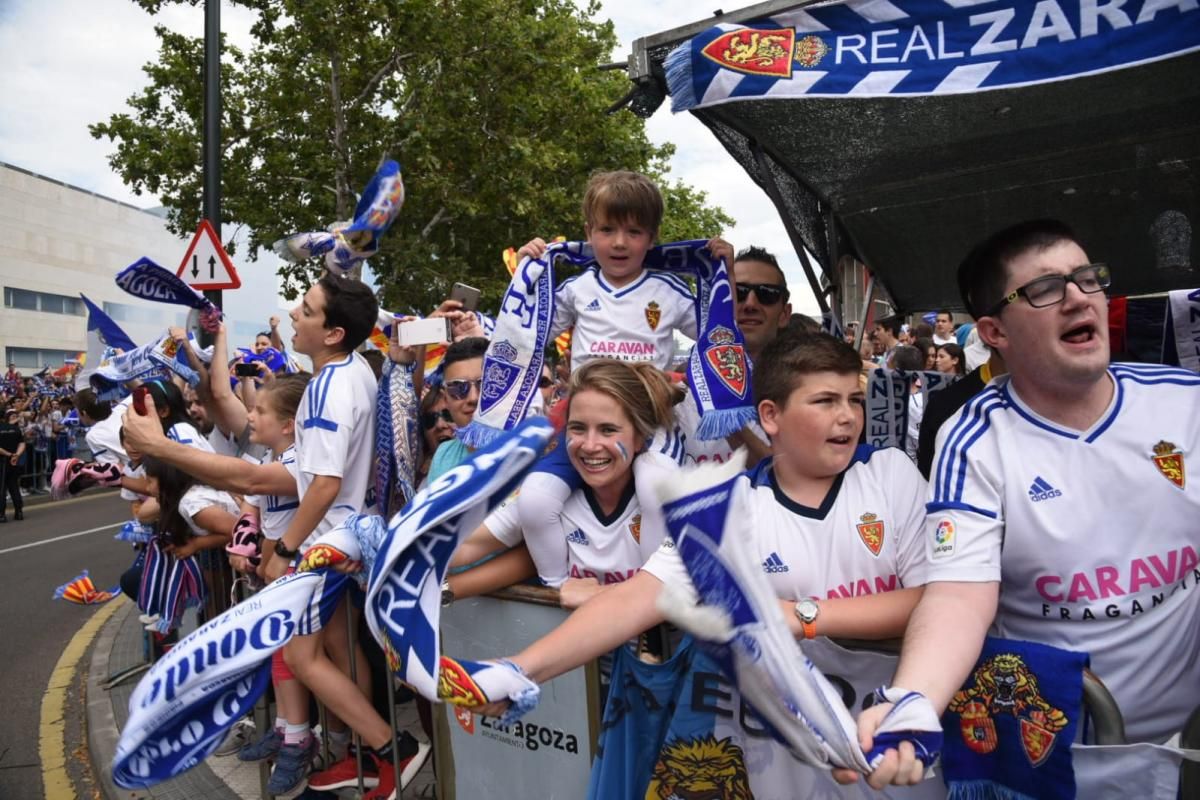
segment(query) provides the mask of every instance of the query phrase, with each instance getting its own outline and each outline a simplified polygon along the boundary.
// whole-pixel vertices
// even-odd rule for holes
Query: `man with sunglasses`
[[[1110,283],[1109,267],[1093,262],[1066,224],[1041,219],[1002,230],[973,250],[960,270],[964,298],[984,341],[1004,358],[1010,375],[996,378],[939,431],[927,509],[925,593],[910,619],[894,685],[922,694],[941,712],[973,667],[986,633],[1090,653],[1091,667],[1116,697],[1130,742],[1163,742],[1179,731],[1200,701],[1200,532],[1196,522],[1200,484],[1186,480],[1185,466],[1200,446],[1200,375],[1167,366],[1109,363],[1106,289]],[[923,770],[906,742],[869,779],[871,785],[917,782]],[[885,704],[862,714],[859,731],[866,741],[890,706]],[[1079,783],[1079,796],[1094,796]]]
[[[775,256],[761,247],[751,246],[741,251],[734,259],[732,270],[736,284],[735,305],[735,321],[743,335],[747,354],[753,364],[765,347],[789,324],[792,312],[786,280]],[[699,425],[699,414],[690,392],[676,408],[676,417],[684,436],[687,455],[690,462],[701,463],[709,461],[725,462],[737,447],[746,446],[749,451],[749,463],[754,463],[770,453],[770,446],[764,432],[755,422],[726,439],[706,441],[695,435]]]

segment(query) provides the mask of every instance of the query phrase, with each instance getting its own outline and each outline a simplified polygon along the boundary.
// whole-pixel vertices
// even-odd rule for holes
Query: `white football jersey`
[[[113,405],[109,417],[92,425],[85,434],[85,440],[92,453],[93,460],[106,464],[127,464],[129,460],[120,441],[120,433],[123,415],[132,402],[132,395]]]
[[[609,286],[597,267],[593,266],[562,282],[555,292],[555,316],[551,332],[551,338],[573,326],[571,342],[571,363],[574,370],[595,358],[610,358],[627,361],[647,361],[664,370],[668,368],[674,351],[674,330],[694,340],[698,336],[694,295],[685,281],[670,273],[646,269],[634,282],[618,289]]]
[[[568,576],[574,578],[594,578],[602,585],[619,583],[633,576],[662,542],[643,538],[640,506],[634,490],[634,482],[630,481],[627,491],[619,505],[611,515],[604,515],[587,488],[575,490],[564,504],[561,521],[567,544]]]
[[[295,496],[254,495],[245,497],[246,501],[259,509],[260,521],[260,531],[265,538],[275,540],[280,539],[286,531],[299,506],[299,498]],[[295,446],[291,445],[277,459],[299,483],[299,470],[295,455]]]
[[[751,486],[749,515],[743,527],[750,550],[777,596],[785,599],[852,597],[878,593],[923,583],[915,577],[925,557],[921,532],[925,514],[922,502],[926,491],[924,479],[904,453],[894,448],[875,450],[862,445],[847,470],[838,477],[820,508],[805,507],[788,498],[775,484],[769,459],[742,476]],[[692,585],[674,547],[663,546],[643,567],[663,581],[694,595]]]
[[[683,400],[674,407],[676,422],[684,440],[687,464],[723,463],[731,457],[734,451],[724,437],[712,440],[701,440],[697,434],[700,422],[700,415],[692,394],[688,390]],[[757,421],[753,421],[745,429],[760,439],[764,446],[770,447],[769,439]]]
[[[249,463],[257,465],[270,462],[272,458],[272,454],[269,448],[249,441],[249,433],[248,428],[243,434],[246,438],[239,444],[240,437],[229,437],[215,425],[206,438],[216,454],[243,459]]]
[[[335,527],[348,517],[374,505],[372,465],[374,461],[375,411],[377,384],[373,371],[360,355],[352,353],[340,360],[327,364],[308,384],[295,417],[298,496],[301,500],[317,475],[340,477],[341,483],[338,494],[324,517],[301,545],[306,548],[319,536]]]
[[[853,597],[919,585],[920,562],[925,558],[921,534],[924,515],[925,482],[911,460],[899,449],[874,450],[863,445],[846,471],[837,479],[820,508],[806,507],[791,500],[776,486],[768,460],[742,476],[750,492],[749,517],[739,528],[748,537],[747,545],[777,596],[783,599]],[[756,717],[744,709],[738,691],[721,676],[711,676],[712,691],[705,696],[718,721],[713,734],[730,738],[741,747],[754,796],[766,800],[789,800],[796,797],[868,798],[873,797],[939,799],[947,795],[940,777],[913,787],[889,787],[881,795],[859,785],[839,787],[825,771],[804,765],[770,737]],[[871,651],[849,651],[820,635],[815,640],[801,644],[806,655],[841,692],[850,711],[857,717],[874,687],[889,682],[895,667],[895,656]],[[671,541],[667,539],[642,569],[695,598],[694,587]]]
[[[1179,730],[1200,699],[1200,488],[1186,477],[1187,465],[1200,455],[1200,375],[1171,367],[1116,363],[1108,370],[1116,388],[1109,408],[1088,431],[1073,431],[1039,416],[1022,402],[1007,377],[996,378],[939,431],[926,527],[927,581],[1002,581],[994,634],[1090,653],[1091,668],[1117,697],[1130,741],[1162,741]]]

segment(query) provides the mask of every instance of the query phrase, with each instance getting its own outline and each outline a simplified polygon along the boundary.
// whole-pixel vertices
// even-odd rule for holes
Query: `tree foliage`
[[[600,169],[635,169],[659,178],[668,205],[663,236],[705,238],[733,222],[722,210],[706,204],[704,194],[665,179],[672,147],[649,143],[641,120],[629,113],[605,114],[606,108],[629,88],[623,73],[599,71],[617,43],[610,23],[594,21],[598,4],[582,9],[567,0],[226,0],[255,12],[249,51],[224,44],[222,61],[222,222],[246,226],[252,251],[294,232],[321,229],[352,214],[356,196],[384,157],[402,164],[408,195],[405,207],[370,264],[379,278],[386,307],[428,309],[444,298],[455,280],[479,286],[494,306],[507,281],[499,253],[536,235],[582,237],[580,198],[589,174]],[[130,108],[90,127],[93,136],[115,142],[111,164],[134,191],[157,194],[168,209],[171,230],[186,235],[201,216],[202,37],[188,37],[158,26],[159,60],[144,67],[150,84],[127,100]],[[279,266],[291,293],[312,279],[311,266]],[[152,13],[171,0],[134,0]]]

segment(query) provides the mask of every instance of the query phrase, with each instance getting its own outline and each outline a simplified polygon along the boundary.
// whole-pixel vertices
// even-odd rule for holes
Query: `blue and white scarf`
[[[948,387],[957,380],[959,376],[933,371],[913,371],[893,370],[882,367],[868,371],[865,416],[865,442],[877,448],[895,447],[905,449],[910,407],[911,389],[915,382],[919,382],[919,391],[926,405],[930,394]]]
[[[113,763],[113,779],[121,788],[136,789],[151,786],[179,775],[206,759],[220,744],[233,723],[250,711],[270,683],[270,657],[294,636],[316,634],[330,619],[350,577],[331,568],[340,561],[363,561],[373,544],[361,541],[357,516],[342,525],[319,538],[302,556],[297,572],[281,577],[266,588],[212,620],[179,642],[146,673],[129,699],[130,714],[120,738]]]
[[[1200,373],[1200,288],[1191,290],[1174,290],[1169,293],[1166,311],[1166,328],[1164,338],[1164,354],[1163,363],[1177,363],[1182,367]],[[1171,359],[1168,354],[1173,350],[1175,358]]]
[[[691,606],[667,586],[660,596],[660,609],[679,626],[692,634],[757,712],[773,736],[805,763],[822,768],[844,767],[868,774],[890,747],[895,748],[902,739],[912,741],[926,767],[936,759],[941,743],[941,726],[931,704],[919,693],[882,689],[879,698],[895,704],[877,732],[873,751],[864,754],[858,745],[856,725],[837,690],[806,657],[787,626],[775,594],[762,579],[761,568],[748,551],[742,530],[748,515],[749,482],[740,474],[745,456],[740,453],[724,465],[707,465],[685,473],[684,478],[660,487],[668,531],[696,589],[701,605]]]
[[[420,404],[412,382],[415,365],[399,365],[388,359],[384,364],[376,399],[375,494],[380,515],[387,520],[411,500],[416,490],[417,470],[421,462],[423,435],[420,419]]]
[[[1148,2],[1110,8],[1111,14],[1088,12],[1088,3],[1011,3],[982,12],[979,3],[954,0],[853,0],[813,4],[742,24],[722,23],[688,40],[672,51],[664,63],[673,112],[743,100],[808,97],[860,97],[943,95],[1011,88],[1057,81],[1126,68],[1200,50],[1200,9],[1193,3],[1171,3],[1159,8]]]
[[[506,697],[514,702],[509,716],[514,718],[536,704],[538,687],[505,662],[479,663],[442,657],[440,647],[441,585],[448,572],[450,559],[458,545],[481,524],[488,513],[513,491],[544,450],[554,431],[546,420],[533,417],[511,433],[474,452],[465,462],[443,474],[413,498],[412,502],[389,523],[387,537],[372,568],[368,585],[365,615],[371,631],[384,650],[391,671],[425,698],[475,705]]]
[[[215,305],[177,276],[148,258],[144,256],[117,274],[115,281],[118,286],[131,295],[154,302],[182,305],[203,312],[221,314]]]
[[[102,399],[107,399],[121,394],[121,385],[130,381],[167,377],[167,373],[173,373],[181,377],[194,387],[200,383],[199,375],[187,364],[179,359],[180,349],[168,333],[164,333],[151,342],[126,353],[106,355],[101,364],[89,377],[89,383]]]
[[[326,231],[295,234],[274,243],[273,249],[280,257],[295,263],[323,255],[326,268],[333,274],[344,275],[378,252],[381,237],[396,219],[405,199],[405,190],[400,166],[395,160],[387,160],[379,168],[363,191],[356,207],[353,220],[348,223],[335,223]]]
[[[591,248],[582,242],[551,243],[541,259],[526,258],[518,265],[504,297],[484,363],[480,399],[472,423],[457,434],[467,446],[477,447],[523,420],[538,388],[555,309],[553,264],[561,258],[584,269],[596,263]],[[693,240],[655,246],[647,254],[643,265],[647,269],[669,272],[696,281],[695,309],[699,339],[689,358],[690,389],[702,417],[697,433],[700,439],[718,439],[738,431],[757,417],[751,396],[751,374],[742,336],[735,323],[731,282],[723,260],[712,260],[703,240]]]

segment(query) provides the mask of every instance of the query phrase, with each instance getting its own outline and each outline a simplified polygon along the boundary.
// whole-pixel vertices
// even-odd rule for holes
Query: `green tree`
[[[629,87],[622,73],[599,71],[617,43],[610,22],[594,21],[598,3],[582,10],[569,0],[226,0],[256,13],[249,52],[224,44],[222,64],[222,221],[247,227],[251,247],[268,247],[278,238],[349,218],[359,192],[383,158],[393,157],[403,165],[407,203],[370,264],[380,279],[385,307],[428,309],[444,298],[455,280],[479,286],[492,307],[508,282],[499,253],[536,235],[582,237],[579,204],[588,175],[599,169],[631,168],[651,175],[662,183],[667,207],[663,236],[704,238],[733,222],[692,188],[665,179],[672,147],[649,143],[641,120],[629,113],[606,114],[605,109]],[[188,37],[158,26],[159,60],[144,67],[150,85],[127,101],[131,109],[90,127],[91,135],[116,143],[110,163],[135,192],[149,191],[163,199],[172,231],[186,235],[201,216],[202,37]],[[291,293],[312,279],[314,265],[279,266]],[[166,3],[199,0],[133,0],[153,14]]]

